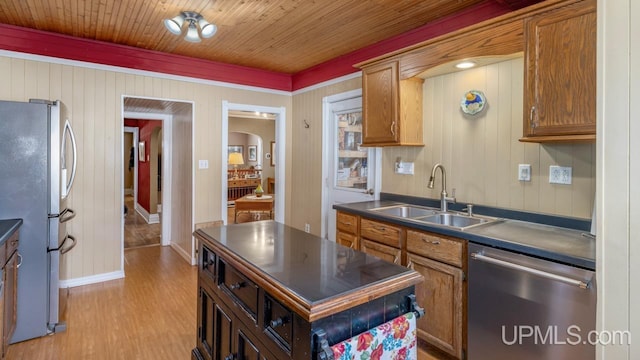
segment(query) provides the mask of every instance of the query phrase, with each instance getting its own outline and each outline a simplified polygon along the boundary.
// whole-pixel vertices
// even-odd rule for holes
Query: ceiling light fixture
[[[462,69],[468,69],[473,67],[477,64],[475,62],[471,61],[464,61],[455,65],[457,68]]]
[[[185,22],[187,23],[187,32],[184,39],[187,41],[196,43],[201,41],[200,37],[205,38],[211,38],[217,31],[217,26],[208,22],[197,12],[185,11],[179,15],[171,19],[165,19],[164,22],[165,26],[172,34],[181,35],[182,31],[182,27]]]

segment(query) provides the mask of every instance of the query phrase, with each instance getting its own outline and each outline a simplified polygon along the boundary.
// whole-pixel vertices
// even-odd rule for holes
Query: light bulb
[[[201,32],[201,36],[204,38],[209,38],[213,36],[217,31],[217,26],[208,22],[203,18],[198,19],[198,24],[200,28]]]
[[[191,22],[188,27],[188,30],[185,39],[187,41],[196,43],[201,42],[201,40],[199,36],[197,28],[194,22]]]
[[[184,19],[180,14],[172,19],[165,19],[164,22],[166,28],[172,33],[176,35],[180,35],[181,31],[181,28],[184,22]]]
[[[477,64],[475,62],[471,61],[465,61],[455,65],[457,68],[462,69],[468,69],[473,67]]]

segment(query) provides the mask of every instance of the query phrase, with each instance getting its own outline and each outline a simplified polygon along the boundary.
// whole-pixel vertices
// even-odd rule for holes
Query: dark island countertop
[[[334,205],[334,209],[351,213],[369,218],[385,221],[425,231],[462,238],[475,243],[499,248],[591,270],[595,270],[595,239],[585,235],[586,231],[519,220],[507,219],[494,223],[471,228],[464,231],[412,220],[389,216],[370,210],[374,208],[408,203],[389,200],[381,200],[364,202]]]
[[[206,228],[197,230],[194,235],[210,247],[232,265],[239,269],[253,281],[266,290],[277,295],[279,299],[308,321],[314,321],[332,314],[412,286],[422,281],[422,276],[413,270],[381,260],[377,258],[318,237],[274,221],[260,221],[227,226]]]
[[[23,219],[6,219],[0,220],[0,245],[3,245],[9,238],[12,235],[19,229],[23,222]]]

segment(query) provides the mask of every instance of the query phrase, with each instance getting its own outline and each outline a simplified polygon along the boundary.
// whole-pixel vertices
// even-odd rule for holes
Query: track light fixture
[[[187,31],[184,39],[187,41],[196,43],[201,41],[200,37],[205,38],[211,38],[217,31],[217,26],[208,22],[197,12],[185,11],[179,15],[171,19],[165,19],[164,22],[166,28],[172,33],[176,35],[181,35],[182,31],[182,27],[185,22],[187,23]]]

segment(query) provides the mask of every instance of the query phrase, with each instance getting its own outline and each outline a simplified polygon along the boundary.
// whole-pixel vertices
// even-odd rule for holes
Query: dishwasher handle
[[[559,281],[571,285],[576,286],[582,289],[586,289],[590,287],[590,283],[560,275],[555,274],[514,263],[498,259],[474,252],[475,253],[471,253],[471,258],[477,260],[512,269],[524,272],[542,277]]]

